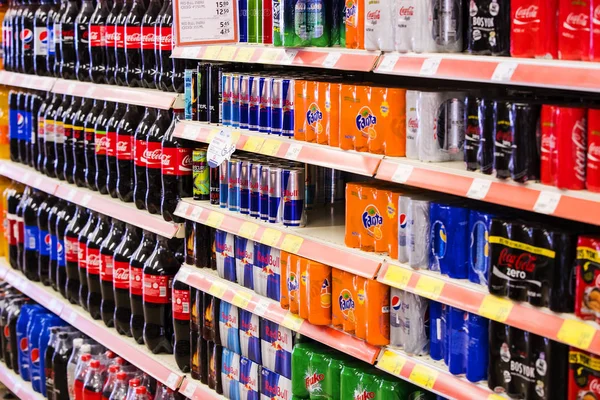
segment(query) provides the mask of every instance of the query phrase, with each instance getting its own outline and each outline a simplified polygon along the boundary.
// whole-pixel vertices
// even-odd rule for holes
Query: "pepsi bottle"
[[[85,163],[85,155],[84,151],[85,147],[85,134],[84,129],[85,121],[94,104],[94,100],[90,98],[84,98],[82,105],[76,113],[73,122],[73,137],[72,141],[73,145],[73,159],[74,163],[71,167],[71,171],[75,184],[80,187],[85,187],[85,173],[84,169]]]
[[[145,206],[150,214],[160,214],[160,204],[162,196],[161,174],[162,160],[162,141],[172,122],[171,116],[169,110],[159,110],[158,116],[148,133],[147,140],[147,154],[148,152],[146,171],[146,180],[143,186],[145,189]]]
[[[88,252],[87,245],[95,229],[99,219],[98,213],[94,211],[90,211],[90,215],[85,225],[82,229],[78,237],[79,248],[78,257],[78,271],[80,284],[78,294],[78,303],[86,310],[88,310],[87,305],[88,290],[87,275]]]
[[[75,62],[76,58],[75,39],[75,20],[79,12],[78,2],[74,0],[69,0],[63,15],[61,17],[61,30],[60,51],[61,55],[60,64],[60,76],[64,79],[75,79]]]
[[[44,138],[45,152],[42,169],[47,176],[52,177],[56,177],[55,161],[56,157],[55,142],[57,138],[56,133],[57,110],[63,100],[59,94],[54,94],[51,104],[47,106],[44,118]]]
[[[61,2],[58,0],[53,0],[48,12],[46,20],[47,39],[47,46],[46,67],[47,75],[55,76],[55,70],[54,72],[56,58],[55,25],[56,19],[58,15],[61,10],[62,6]]]
[[[148,231],[144,231],[140,245],[131,257],[130,264],[130,293],[131,313],[130,328],[134,339],[140,344],[144,343],[143,335],[145,319],[144,317],[143,296],[143,269],[146,262],[151,256],[156,245],[156,235]]]
[[[34,281],[40,281],[39,268],[39,232],[37,215],[41,205],[47,196],[43,192],[34,190],[31,196],[31,201],[27,203],[23,211],[24,231],[24,248],[22,264],[22,271],[29,280]]]
[[[48,229],[50,211],[57,201],[57,198],[53,196],[49,196],[41,202],[37,214],[38,238],[38,274],[42,283],[46,286],[51,286],[50,275],[50,263],[52,243],[50,233]]]
[[[91,17],[94,11],[94,6],[92,0],[82,0],[80,11],[75,20],[74,26],[76,58],[75,65],[75,72],[76,76],[79,81],[90,81],[90,47],[89,28]]]
[[[12,20],[12,46],[11,58],[13,61],[12,70],[16,72],[23,72],[22,65],[22,59],[21,55],[22,51],[22,32],[21,22],[24,10],[25,10],[25,0],[18,0],[16,3],[16,8],[14,16]],[[29,42],[31,43],[33,39],[33,32],[30,32],[25,35],[29,37]]]
[[[165,0],[157,21],[158,32],[160,32],[160,36],[156,36],[155,39],[158,40],[158,47],[155,40],[155,47],[159,49],[156,53],[160,60],[160,73],[157,77],[160,89],[164,91],[174,91],[172,75],[174,70],[173,61],[170,57],[172,52],[172,4],[171,0]]]
[[[87,282],[88,286],[87,307],[93,319],[101,319],[101,309],[102,297],[100,277],[100,272],[101,256],[100,252],[101,246],[108,234],[110,229],[110,217],[103,215],[99,215],[98,222],[91,234],[87,243]]]
[[[92,190],[96,190],[95,177],[96,177],[95,142],[95,128],[98,118],[103,110],[105,102],[101,100],[94,100],[94,105],[92,109],[88,114],[84,123],[84,148],[85,168],[83,171],[84,179],[86,187]]]
[[[66,277],[65,290],[67,300],[73,304],[79,304],[79,290],[80,286],[79,273],[79,236],[89,217],[88,210],[82,207],[77,207],[76,212],[66,228],[64,236],[65,240]]]
[[[160,0],[150,0],[147,10],[143,17],[141,27],[142,38],[141,49],[142,61],[141,72],[141,83],[143,87],[155,89],[156,87],[155,81],[157,72],[157,59],[155,55],[155,42],[158,16],[161,9],[161,4]]]
[[[117,129],[127,110],[127,104],[122,103],[118,103],[113,114],[110,118],[107,125],[107,144],[106,148],[107,174],[106,185],[108,193],[114,198],[117,198]]]
[[[108,5],[108,0],[99,0],[90,19],[89,28],[89,40],[90,78],[94,83],[106,83],[106,24],[108,15],[110,11]]]
[[[133,195],[135,204],[138,209],[145,209],[146,181],[146,169],[149,157],[154,160],[154,154],[147,152],[147,136],[156,119],[156,110],[152,108],[148,107],[135,133],[134,160],[134,178],[135,182]],[[160,158],[158,160],[160,163]]]
[[[12,162],[17,162],[19,158],[18,155],[18,151],[19,137],[18,133],[19,113],[19,106],[18,104],[19,92],[12,89],[9,93],[9,146],[10,158]]]
[[[106,326],[111,327],[114,325],[114,321],[115,299],[113,289],[114,259],[114,254],[115,250],[122,240],[125,229],[125,223],[113,218],[111,227],[108,234],[102,243],[100,249],[100,287],[102,299],[100,309],[101,313],[101,317]]]
[[[21,52],[21,67],[20,72],[28,74],[34,74],[34,35],[33,31],[34,27],[34,13],[38,5],[37,1],[33,0],[29,0],[27,4],[24,6],[20,22]]]
[[[4,16],[2,23],[2,49],[4,57],[4,66],[7,71],[13,71],[13,65],[12,44],[13,40],[12,35],[13,35],[12,26],[16,11],[16,6],[15,1],[9,1],[9,7]]]
[[[33,93],[30,97],[29,101],[30,109],[29,115],[30,121],[30,127],[29,129],[31,133],[30,139],[27,143],[27,157],[29,161],[29,165],[37,169],[37,162],[39,154],[37,144],[39,140],[40,133],[38,116],[42,105],[42,98],[38,93]],[[43,128],[41,133],[43,136]]]
[[[117,147],[116,151],[117,161],[117,194],[119,199],[124,202],[133,202],[134,175],[134,163],[133,156],[134,138],[135,131],[139,124],[141,119],[140,111],[138,106],[129,104],[125,115],[117,127]]]
[[[116,21],[123,7],[123,0],[115,0],[106,19],[106,47],[105,45],[106,53],[106,81],[110,84],[116,84],[116,80],[115,76],[116,72]]]
[[[133,0],[132,6],[125,23],[125,51],[126,59],[125,80],[128,86],[133,87],[140,87],[142,74],[142,54],[141,50],[142,44],[142,21],[147,8],[142,0]]]
[[[58,291],[57,279],[58,257],[58,240],[57,225],[59,214],[66,205],[65,201],[59,198],[58,197],[48,212],[47,225],[46,231],[47,229],[49,236],[49,242],[50,254],[48,266],[47,277],[50,286],[56,291]]]
[[[67,203],[64,207],[60,208],[56,220],[57,246],[57,267],[56,278],[58,289],[63,297],[67,298],[67,252],[68,248],[66,244],[66,237],[67,229],[70,223],[75,217],[77,209],[75,205],[71,203]]]
[[[95,164],[96,162],[95,188],[102,194],[108,194],[107,185],[107,147],[108,143],[107,136],[107,125],[115,110],[115,103],[106,101],[102,112],[96,121],[95,132]]]
[[[33,50],[34,56],[34,69],[36,74],[42,76],[48,75],[47,64],[48,49],[49,45],[48,29],[47,25],[48,21],[49,12],[52,7],[51,0],[40,0],[40,5],[34,13],[34,26],[33,30],[34,40]]]
[[[54,152],[55,157],[54,160],[54,169],[57,177],[61,180],[66,180],[64,168],[65,159],[64,148],[66,139],[65,126],[70,127],[70,120],[65,121],[65,117],[72,111],[73,96],[64,95],[62,101],[56,110],[54,123],[55,129]],[[73,128],[69,128],[70,133]]]
[[[127,61],[125,45],[125,26],[127,18],[133,5],[133,0],[126,0],[115,22],[115,59],[116,57],[115,76],[116,84],[123,86],[127,85],[126,79]]]
[[[62,32],[62,19],[65,13],[68,4],[68,0],[60,0],[60,6],[57,12],[53,16],[53,36],[54,58],[48,57],[47,61],[48,65],[48,70],[52,72],[53,77],[60,77],[61,75],[62,54],[61,50]],[[49,63],[53,62],[53,64]]]
[[[129,275],[130,271],[130,260],[132,255],[138,247],[140,242],[140,229],[132,225],[127,224],[124,238],[114,251],[113,276],[113,289],[115,302],[114,323],[116,329],[119,334],[128,336],[132,336],[130,327],[131,307],[129,296],[130,279]]]

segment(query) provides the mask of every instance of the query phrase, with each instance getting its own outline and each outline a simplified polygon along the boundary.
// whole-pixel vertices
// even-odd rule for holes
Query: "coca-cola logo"
[[[592,161],[596,161],[596,162],[600,161],[600,144],[592,143],[591,142],[588,148],[588,159]]]
[[[508,248],[503,248],[500,254],[498,262],[500,266],[503,266],[520,271],[531,272],[535,269],[535,263],[537,259],[535,255],[528,253],[512,254]]]
[[[97,147],[102,148],[106,148],[108,141],[107,137],[103,135],[99,136],[96,136],[95,139]]]
[[[408,6],[410,7],[403,6],[402,5],[398,11],[400,17],[410,17],[414,16],[414,6]]]
[[[115,270],[113,270],[113,279],[117,281],[125,281],[129,282],[129,269],[127,268],[118,268]]]
[[[152,44],[155,42],[155,35],[152,31],[151,33],[144,34],[142,38],[143,42],[143,43]]]
[[[585,119],[577,121],[573,127],[572,132],[572,140],[575,147],[576,152],[575,159],[575,170],[577,177],[581,182],[585,181],[586,169],[586,137],[587,133],[586,130]]]
[[[515,14],[515,18],[521,21],[533,20],[537,19],[538,15],[539,7],[535,5],[531,5],[527,7],[520,6],[516,11]]]
[[[408,122],[408,126],[410,129],[414,129],[414,130],[418,129],[419,125],[419,122],[417,118],[409,118]]]
[[[372,20],[380,20],[381,16],[380,17],[381,11],[379,10],[374,10],[376,11],[371,11],[367,13],[367,20],[371,21]]]
[[[100,265],[100,259],[99,255],[95,254],[90,254],[88,251],[87,264],[88,262],[88,267],[92,266],[93,267],[99,267]]]
[[[188,168],[192,166],[192,157],[191,155],[187,155],[182,159],[182,162],[181,166],[184,167],[188,167]]]
[[[587,14],[581,13],[579,14],[571,13],[567,16],[566,20],[566,24],[567,24],[572,27],[588,27],[589,23],[589,17]]]
[[[161,162],[163,166],[168,166],[170,165],[172,156],[171,155],[163,154],[162,153]]]
[[[127,34],[126,39],[127,42],[134,42],[132,43],[140,42],[142,37],[142,36],[138,31],[137,33],[129,34]]]
[[[162,150],[160,149],[156,149],[152,151],[151,151],[147,149],[143,152],[142,158],[143,160],[150,161],[161,162],[162,156]]]
[[[163,45],[170,45],[172,42],[172,34],[167,34],[169,35],[161,35],[160,38],[160,43]]]
[[[541,145],[541,152],[545,153],[549,153],[555,148],[556,144],[556,139],[554,135],[545,135],[547,136],[542,136]]]
[[[113,35],[113,38],[111,38],[115,41],[121,41],[122,39],[122,33],[120,32],[115,32],[111,35]],[[107,39],[108,37],[110,35],[107,35]]]
[[[114,42],[115,40],[116,33],[114,32],[108,32],[107,30],[106,37],[106,41],[109,42]]]
[[[596,6],[593,12],[593,17],[594,23],[599,24],[600,24],[600,5]]]
[[[129,142],[127,141],[118,141],[117,144],[116,148],[118,152],[120,152],[124,153],[129,151]]]
[[[90,40],[95,41],[99,40],[100,38],[100,32],[91,30],[89,36]]]
[[[600,393],[600,380],[594,379],[589,384],[589,389],[595,393]]]

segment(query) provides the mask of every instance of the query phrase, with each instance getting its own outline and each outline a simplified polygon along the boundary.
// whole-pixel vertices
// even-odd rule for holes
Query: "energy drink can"
[[[222,362],[220,371],[223,391],[223,396],[228,399],[239,399],[240,397],[239,391],[240,387],[239,383],[240,361],[240,355],[224,347],[223,347],[221,360]]]
[[[278,223],[283,222],[282,182],[282,178],[283,172],[282,168],[276,167],[269,167],[268,194],[268,221],[271,223]]]
[[[260,78],[256,77],[250,76],[249,81],[249,112],[248,129],[252,131],[259,131],[260,106]]]
[[[238,19],[239,35],[239,43],[248,43],[248,0],[237,0],[238,4],[238,9],[239,15]]]
[[[198,65],[197,82],[198,101],[197,104],[197,120],[203,122],[210,122],[209,108],[211,91],[210,64],[208,63],[201,63]]]
[[[256,243],[254,255],[254,273],[253,280],[255,293],[272,299],[276,301],[280,301],[281,276],[281,253],[279,249],[262,244]]]
[[[262,360],[263,370],[268,369],[291,380],[291,354],[293,347],[293,332],[289,329],[268,320],[262,319],[260,329]]]
[[[242,162],[238,159],[233,159],[228,162],[228,189],[227,206],[230,211],[239,212],[241,203],[241,164]]]
[[[250,193],[250,216],[257,218],[260,218],[260,176],[262,167],[260,163],[256,162],[251,162],[249,167],[250,171],[249,181]]]
[[[220,166],[215,168],[210,168],[210,205],[220,205]]]
[[[204,148],[199,150],[194,150],[192,158],[193,166],[193,180],[194,184],[193,189],[193,198],[196,200],[210,200],[210,184],[209,169],[207,161],[207,152]]]
[[[195,120],[195,110],[197,109],[198,101],[198,85],[197,81],[198,77],[198,73],[197,69],[185,69],[184,74],[184,88],[185,110],[185,120]]]
[[[250,172],[252,163],[249,161],[241,161],[240,172],[240,214],[250,215]]]
[[[252,290],[253,288],[253,279],[254,267],[253,265],[255,256],[254,255],[254,250],[255,244],[252,240],[239,236],[235,236],[235,249],[236,267],[237,283]]]
[[[232,126],[232,108],[233,110],[232,101],[232,74],[228,73],[223,73],[221,81],[222,89],[222,99],[221,103],[222,117],[221,123],[225,126]]]
[[[245,357],[240,357],[240,379],[239,383],[240,391],[240,400],[259,400],[259,364]]]
[[[291,380],[266,368],[262,367],[260,374],[260,386],[261,400],[286,399],[292,399],[291,394]]]
[[[286,226],[306,226],[306,211],[304,202],[305,190],[304,170],[296,169],[285,169],[282,174],[283,198],[283,224]]]
[[[259,77],[259,83],[260,97],[258,130],[262,133],[271,133],[271,118],[272,96],[272,84],[273,78],[269,77]]]
[[[282,126],[282,136],[290,137],[294,137],[294,115],[295,81],[292,79],[283,79],[282,86],[283,111]]]
[[[232,282],[236,282],[236,266],[234,250],[234,235],[224,231],[216,230],[215,235],[215,247],[217,270],[219,277],[226,279]]]
[[[271,134],[278,135],[282,135],[283,125],[283,112],[284,108],[283,87],[283,79],[279,78],[272,78],[271,99]]]
[[[231,74],[231,125],[235,128],[239,128],[240,124],[240,75],[236,74]]]
[[[229,180],[228,179],[228,168],[229,161],[225,160],[219,165],[219,206],[222,208],[227,208],[228,206]]]
[[[208,387],[213,390],[219,394],[223,394],[222,381],[221,368],[222,370],[222,349],[221,345],[211,342],[207,343],[208,351]]]
[[[269,221],[269,191],[270,171],[270,167],[263,163],[260,169],[259,182],[259,207],[260,219],[265,221]]]
[[[223,76],[225,69],[222,64],[214,64],[210,64],[210,101],[209,105],[210,119],[210,123],[222,123],[223,117],[222,103],[223,85]]]
[[[249,119],[250,99],[250,95],[251,87],[253,83],[253,77],[246,75],[240,75],[239,98],[240,109],[239,122],[239,127],[242,129],[249,129]]]
[[[221,300],[219,315],[219,329],[222,346],[240,355],[239,328],[239,321],[238,308],[230,303]]]
[[[260,334],[260,319],[257,315],[245,310],[241,309],[239,310],[240,320],[240,339],[241,355],[260,365],[262,362],[261,357]]]

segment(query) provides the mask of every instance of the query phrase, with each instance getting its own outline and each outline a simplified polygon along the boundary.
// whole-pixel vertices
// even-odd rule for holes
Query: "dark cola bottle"
[[[161,34],[154,40],[158,40],[158,52],[160,63],[160,72],[157,76],[157,81],[159,84],[159,88],[164,91],[174,91],[172,75],[173,73],[173,59],[171,59],[171,55],[173,46],[173,38],[172,29],[173,23],[172,4],[171,0],[165,0],[158,19],[157,31]],[[157,47],[155,43],[155,48]]]
[[[113,218],[111,227],[108,234],[102,243],[100,249],[100,287],[102,298],[100,309],[101,313],[101,317],[106,326],[111,327],[114,325],[114,319],[115,301],[113,289],[114,259],[114,254],[115,250],[122,240],[125,229],[125,223]]]
[[[53,16],[53,37],[54,57],[53,61],[49,56],[47,60],[48,64],[48,70],[52,71],[52,75],[56,77],[60,77],[61,72],[62,54],[61,50],[62,32],[62,18],[67,8],[68,0],[60,0],[60,6],[57,12]],[[50,64],[51,61],[54,64]]]
[[[115,80],[117,85],[126,86],[126,74],[127,64],[125,44],[125,26],[127,18],[131,10],[133,4],[133,0],[126,0],[116,20],[115,25]]]
[[[60,0],[52,0],[50,6],[48,10],[46,21],[47,41],[47,53],[45,61],[47,75],[54,76],[55,52],[55,19],[61,8]]]
[[[172,304],[173,310],[172,310],[174,334],[174,349],[173,354],[178,367],[184,372],[190,372],[190,351],[191,347],[190,336],[190,287],[176,279],[173,283],[173,287],[172,296],[173,294]]]
[[[40,0],[40,5],[34,13],[34,25],[33,30],[34,42],[33,46],[34,60],[34,69],[36,74],[42,76],[48,75],[47,66],[47,60],[49,40],[47,25],[49,12],[52,7],[52,3],[51,0]]]
[[[28,74],[34,74],[34,35],[33,31],[34,27],[34,15],[39,3],[35,0],[29,0],[23,10],[21,18],[20,28],[21,46],[21,72]]]
[[[62,199],[56,198],[56,200],[50,208],[48,212],[47,225],[46,231],[47,230],[49,237],[49,259],[47,275],[47,279],[51,287],[56,291],[58,291],[57,280],[58,254],[58,239],[56,227],[60,210],[66,206],[66,202]]]
[[[90,70],[89,69],[90,79],[95,83],[106,83],[106,25],[107,17],[110,11],[108,5],[108,0],[101,0],[97,2],[96,7],[90,19],[89,28],[89,48]]]
[[[146,176],[146,180],[144,185],[145,191],[145,205],[147,210],[152,214],[160,214],[160,203],[162,195],[161,175],[162,159],[162,141],[172,121],[170,113],[170,110],[159,110],[157,118],[155,122],[148,133],[147,140],[147,151],[149,155],[147,159]]]
[[[137,129],[135,135],[134,158],[134,177],[135,183],[133,196],[135,205],[139,209],[145,209],[146,183],[146,170],[148,162],[152,162],[156,161],[153,153],[147,150],[147,141],[148,133],[155,122],[157,114],[155,109],[147,107],[144,116]],[[158,157],[158,163],[160,163],[160,151]]]
[[[42,97],[38,94],[35,93],[30,96],[30,123],[31,139],[28,143],[27,157],[29,161],[29,165],[34,168],[38,169],[38,165],[37,162],[39,155],[37,143],[38,143],[40,135],[39,122],[38,118],[39,112],[42,106]],[[46,96],[50,97],[46,93],[45,97]],[[41,133],[43,136],[43,129]]]
[[[55,157],[54,162],[54,168],[57,178],[64,181],[66,178],[64,172],[64,159],[65,131],[65,115],[68,115],[73,99],[73,96],[64,95],[63,100],[57,108],[55,115],[55,129],[54,152]]]
[[[24,230],[24,248],[22,270],[27,278],[32,281],[40,281],[39,270],[39,249],[41,245],[39,242],[39,232],[37,215],[40,208],[47,196],[41,191],[34,190],[31,196],[31,201],[28,203],[23,212]]]
[[[114,319],[114,324],[118,333],[122,335],[132,336],[130,328],[131,309],[130,298],[130,277],[130,261],[132,255],[138,247],[140,242],[140,229],[127,223],[124,238],[114,251],[113,266],[113,287],[115,304]]]
[[[106,53],[106,69],[105,73],[106,77],[106,82],[110,84],[116,84],[115,76],[116,70],[116,21],[124,5],[123,0],[115,0],[106,19],[106,44],[105,49]]]
[[[128,86],[133,87],[141,87],[142,67],[142,22],[146,9],[144,1],[140,0],[133,0],[132,6],[125,23],[125,50],[126,60],[125,79]]]
[[[27,142],[26,144],[27,137],[29,118],[28,114],[29,110],[28,97],[29,99],[30,94],[25,92],[20,92],[17,99],[18,101],[18,106],[19,114],[17,118],[18,146],[18,161],[24,164],[26,164],[28,161],[26,157],[27,153]]]
[[[78,261],[78,270],[80,286],[79,287],[79,304],[87,311],[87,298],[88,294],[87,273],[87,264],[88,260],[87,247],[88,242],[92,235],[98,222],[98,213],[94,211],[90,211],[90,215],[85,225],[80,232],[78,239],[79,244]]]
[[[77,208],[73,203],[65,203],[67,204],[58,211],[56,222],[57,244],[57,263],[56,280],[59,292],[61,293],[63,297],[67,298],[67,255],[66,234],[69,223],[74,219]]]
[[[144,231],[142,241],[131,258],[130,263],[130,295],[131,311],[130,328],[134,339],[140,344],[144,343],[143,335],[145,319],[144,317],[143,296],[143,273],[144,265],[154,251],[156,244],[156,235],[148,231]]]
[[[129,202],[133,201],[134,178],[134,165],[133,154],[135,131],[139,124],[142,116],[140,112],[139,106],[129,104],[127,107],[127,111],[117,128],[117,147],[116,151],[117,165],[117,194],[119,199],[124,202]]]
[[[107,125],[106,155],[107,173],[106,185],[108,193],[114,198],[117,198],[117,138],[117,129],[127,110],[127,104],[123,103],[117,103],[114,113],[110,118]]]
[[[115,103],[106,101],[102,112],[96,121],[95,132],[95,160],[96,166],[95,168],[96,174],[94,178],[95,182],[95,190],[98,190],[102,194],[108,194],[107,185],[106,187],[107,177],[107,130],[108,122],[115,110]]]
[[[25,210],[28,205],[32,200],[32,192],[30,187],[25,187],[19,203],[17,209],[16,225],[17,227],[17,261],[16,265],[17,269],[23,271],[23,264],[25,244],[24,242],[25,238],[24,229],[25,231],[24,222],[24,214]]]
[[[13,71],[18,72],[22,72],[22,62],[21,53],[22,49],[21,40],[21,21],[22,17],[25,7],[25,0],[18,0],[16,3],[17,5],[14,16],[12,20],[12,50],[11,57],[13,61]],[[34,35],[31,32],[31,41]]]
[[[38,132],[36,144],[37,148],[36,170],[43,171],[43,166],[45,155],[45,115],[47,107],[52,103],[53,96],[47,95],[43,101],[38,111],[37,118],[37,126]]]
[[[10,157],[11,161],[16,162],[18,161],[18,135],[17,124],[19,111],[18,106],[18,100],[19,92],[12,89],[9,93],[9,147]]]
[[[53,196],[48,196],[40,205],[37,215],[38,237],[38,274],[42,283],[46,286],[51,286],[50,275],[50,264],[52,244],[51,237],[48,227],[49,227],[49,218],[52,207],[56,204],[57,198]]]
[[[61,55],[60,66],[60,76],[64,79],[75,79],[75,62],[76,58],[75,39],[75,20],[79,12],[78,2],[69,0],[67,4],[66,8],[61,18],[61,30],[60,51]]]
[[[74,125],[76,121],[77,113],[83,105],[83,99],[74,97],[73,100],[68,110],[63,114],[64,134],[64,138],[63,152],[64,158],[63,171],[66,181],[70,183],[74,183],[73,168],[75,163],[73,158],[74,140]]]
[[[66,281],[65,286],[66,298],[73,304],[79,304],[79,290],[80,286],[79,273],[79,236],[86,223],[89,219],[89,214],[87,209],[78,206],[76,212],[70,221],[65,231],[65,249],[66,271]]]
[[[148,348],[155,354],[164,352],[173,355],[173,347],[172,343],[173,331],[171,296],[173,280],[182,264],[172,249],[177,248],[177,241],[183,244],[183,240],[175,238],[169,239],[159,236],[154,251],[144,265],[143,276],[143,283],[144,287],[143,296],[144,316],[145,320],[143,338]]]
[[[94,100],[90,98],[85,98],[79,110],[77,111],[73,120],[73,159],[74,163],[71,168],[74,181],[77,186],[81,187],[85,187],[85,136],[84,127],[86,119],[93,107]]]
[[[60,106],[63,102],[63,98],[59,95],[55,95],[51,105],[46,108],[44,119],[45,152],[44,165],[43,169],[48,176],[53,177],[59,176],[57,169],[57,145],[63,141],[64,135],[64,124],[62,123],[61,116],[58,111]]]
[[[178,120],[183,118],[183,110],[175,108],[173,120],[162,141],[162,154],[163,160],[161,169],[162,183],[161,213],[166,221],[182,222],[181,218],[174,215],[175,209],[179,201],[183,198],[192,196],[193,181],[192,172],[192,146],[183,139],[176,138],[174,134],[176,123]]]
[[[7,218],[11,232],[9,239],[9,253],[8,255],[10,264],[13,269],[18,269],[19,262],[18,260],[19,224],[18,209],[22,199],[23,194],[23,190],[19,190],[15,189],[9,193],[6,199],[7,209]]]
[[[95,182],[96,172],[95,143],[95,127],[98,119],[104,108],[105,101],[101,100],[94,100],[94,105],[92,109],[88,114],[84,123],[84,135],[85,139],[84,144],[84,150],[85,168],[83,171],[83,177],[87,188],[94,190],[96,190],[96,186]]]
[[[11,54],[12,48],[11,49],[12,41],[12,20],[14,17],[16,9],[16,5],[14,1],[9,1],[9,7],[6,11],[4,15],[2,22],[2,52],[4,56],[4,66],[7,71],[12,71],[12,63],[13,63]]]
[[[101,256],[100,252],[101,246],[109,232],[111,224],[110,217],[103,215],[99,215],[98,222],[89,239],[87,245],[87,277],[88,289],[87,304],[88,310],[93,319],[101,319],[101,311],[102,295],[100,277],[100,272]]]
[[[75,68],[75,73],[78,81],[90,81],[90,47],[89,28],[91,17],[94,11],[94,6],[92,0],[83,0],[81,3],[81,8],[74,22],[75,44],[76,55]]]
[[[156,89],[155,80],[157,69],[155,51],[154,47],[156,35],[155,31],[159,13],[161,9],[161,4],[160,0],[150,0],[147,10],[143,17],[141,27],[142,38],[141,49],[142,61],[141,72],[141,83],[143,87]]]
[[[513,120],[511,119],[512,103],[497,101],[495,104],[494,120],[496,128],[495,133],[494,168],[496,172],[496,177],[502,179],[510,178],[510,171],[509,166],[512,153],[513,141]]]

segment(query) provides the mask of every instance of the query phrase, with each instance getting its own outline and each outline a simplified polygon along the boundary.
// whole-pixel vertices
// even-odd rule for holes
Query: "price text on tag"
[[[388,268],[383,279],[383,281],[389,285],[403,290],[407,287],[411,277],[412,277],[412,271],[393,265],[388,265]]]
[[[377,364],[377,367],[396,376],[400,376],[401,372],[403,368],[406,363],[406,358],[405,358],[394,352],[386,349]]]
[[[514,305],[512,301],[491,295],[486,295],[479,309],[478,314],[487,318],[500,322],[505,322],[513,308]]]
[[[434,300],[438,299],[445,285],[445,282],[441,280],[427,276],[421,276],[418,281],[415,289],[417,293],[422,296]]]
[[[583,349],[587,349],[589,348],[596,333],[596,329],[593,327],[583,322],[574,320],[565,320],[562,325],[556,337],[561,341],[575,347]]]
[[[215,168],[219,166],[225,159],[229,160],[236,149],[236,144],[232,138],[232,131],[228,129],[222,129],[210,142],[207,152],[207,160],[210,167]]]

